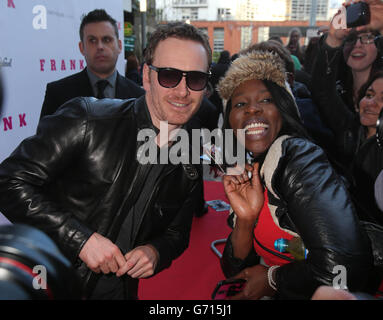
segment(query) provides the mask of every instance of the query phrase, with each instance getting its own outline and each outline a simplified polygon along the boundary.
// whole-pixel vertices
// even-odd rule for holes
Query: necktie
[[[104,91],[107,85],[108,85],[108,81],[106,80],[100,80],[96,83],[97,87],[97,98],[100,99],[105,98]]]

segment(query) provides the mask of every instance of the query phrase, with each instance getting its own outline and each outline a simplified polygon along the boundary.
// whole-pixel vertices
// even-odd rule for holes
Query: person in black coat
[[[182,23],[162,24],[151,34],[143,72],[145,95],[135,99],[126,100],[80,97],[70,100],[53,115],[44,117],[40,121],[37,134],[24,140],[16,151],[0,164],[0,209],[12,223],[23,223],[33,225],[46,232],[74,265],[83,282],[88,299],[137,299],[139,279],[149,277],[170,266],[171,262],[187,248],[198,184],[198,174],[193,163],[188,162],[173,164],[170,155],[162,161],[157,153],[160,143],[171,145],[169,132],[180,129],[197,112],[205,93],[211,61],[211,51],[207,37],[195,27]],[[157,71],[151,68],[157,65],[173,69],[199,70],[197,86],[188,87],[190,83],[181,77],[169,87],[164,86],[164,76],[157,77]],[[156,153],[147,163],[141,147],[145,144]],[[143,133],[147,141],[138,139],[138,133]],[[160,122],[167,122],[168,126],[162,126]],[[15,181],[18,187],[10,187]],[[161,138],[157,145],[156,136]]]
[[[71,76],[47,84],[45,96],[40,116],[40,120],[44,116],[52,114],[63,104],[73,98],[83,96],[95,96],[92,90],[91,84],[87,72],[87,68],[82,71]],[[141,96],[146,92],[133,82],[117,73],[115,98],[123,99],[134,98]]]
[[[347,288],[352,291],[374,292],[378,283],[368,286],[373,269],[373,256],[367,236],[360,227],[358,218],[345,184],[331,165],[322,149],[312,142],[301,122],[295,100],[287,83],[284,62],[277,54],[262,49],[243,54],[235,60],[217,87],[223,100],[227,101],[223,129],[232,129],[236,137],[246,149],[248,162],[240,175],[225,175],[223,179],[224,189],[232,209],[228,222],[233,229],[227,240],[221,261],[221,267],[226,277],[242,278],[246,281],[245,288],[232,299],[259,299],[265,296],[277,299],[310,299],[317,288],[322,285],[338,284],[334,274],[335,267],[341,266],[347,274]],[[299,258],[276,250],[275,241],[282,238],[301,242],[308,251]],[[243,139],[238,139],[238,133],[241,129],[245,131]]]
[[[103,10],[97,9],[90,12],[84,17],[80,26],[80,37],[79,48],[86,61],[87,66],[83,71],[54,82],[48,83],[46,89],[45,97],[40,115],[40,119],[45,116],[52,114],[64,103],[73,98],[81,96],[92,96],[100,98],[104,97],[125,99],[130,98],[135,98],[143,95],[146,92],[139,86],[132,81],[120,75],[116,69],[117,60],[122,48],[121,40],[118,39],[118,30],[116,21]],[[99,82],[104,85],[104,87],[99,87]]]

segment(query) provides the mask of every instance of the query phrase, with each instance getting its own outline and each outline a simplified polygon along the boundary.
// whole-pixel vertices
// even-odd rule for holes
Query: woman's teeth
[[[250,124],[245,126],[244,131],[245,129],[245,133],[251,135],[255,135],[263,133],[269,127],[267,124],[263,123],[252,123]]]
[[[364,54],[360,53],[355,53],[357,54],[352,54],[352,57],[356,57],[357,58],[366,56]]]

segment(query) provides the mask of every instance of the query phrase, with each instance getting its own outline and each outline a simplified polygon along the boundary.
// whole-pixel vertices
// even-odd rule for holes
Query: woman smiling
[[[378,143],[376,137],[376,127],[379,114],[383,108],[383,70],[374,74],[362,88],[358,101],[359,110],[358,117],[352,117],[347,109],[343,107],[343,123],[337,128],[336,135],[342,135],[341,129],[349,128],[355,138],[352,145],[354,156],[351,167],[351,171],[354,182],[350,190],[355,200],[360,218],[383,226],[383,213],[377,205],[374,196],[374,183],[383,168],[383,149]]]
[[[365,86],[365,92],[362,92],[359,104],[359,116],[361,125],[366,128],[366,138],[370,138],[376,134],[376,125],[378,118],[379,114],[383,107],[383,71],[380,71],[372,76]]]
[[[331,155],[348,170],[354,159],[356,141],[360,138],[356,135],[359,124],[359,95],[364,93],[363,87],[373,74],[383,69],[383,38],[379,30],[371,29],[371,26],[366,26],[362,29],[337,29],[331,21],[328,33],[322,36],[318,43],[318,54],[313,67],[311,91],[313,99],[317,106],[322,119],[328,128],[332,130],[335,136],[332,149],[337,150]],[[382,17],[375,18],[374,26],[381,25]],[[338,19],[339,12],[334,16],[333,20]],[[379,6],[383,8],[381,0]],[[375,7],[374,11],[379,12]]]
[[[223,177],[224,187],[232,208],[229,223],[233,229],[227,241],[221,262],[226,277],[244,278],[247,282],[243,291],[233,299],[259,299],[267,295],[282,299],[309,299],[319,285],[332,285],[334,280],[333,270],[336,266],[343,265],[347,273],[347,287],[354,291],[367,290],[368,277],[372,269],[372,257],[368,239],[359,226],[355,211],[344,184],[331,166],[322,150],[310,141],[302,125],[295,102],[285,78],[284,64],[279,57],[269,52],[254,51],[241,56],[235,60],[218,86],[219,93],[226,102],[224,125],[225,129],[245,130],[245,144],[249,161],[243,174]],[[300,238],[308,252],[306,260],[296,260],[289,254],[278,253],[274,248],[274,242],[280,238],[288,239]]]

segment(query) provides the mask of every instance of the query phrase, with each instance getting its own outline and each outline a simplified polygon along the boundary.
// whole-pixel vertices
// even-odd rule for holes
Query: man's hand
[[[126,263],[120,268],[116,274],[117,276],[121,276],[126,273],[133,278],[145,278],[150,276],[154,274],[154,271],[158,261],[159,255],[157,251],[153,246],[149,245],[143,245],[145,246],[140,246],[132,250],[125,255]]]
[[[117,272],[119,268],[125,265],[125,259],[119,248],[108,239],[104,237],[97,233],[93,233],[92,235],[85,244],[80,252],[79,257],[91,270],[97,273],[102,272],[105,274],[112,272]]]

